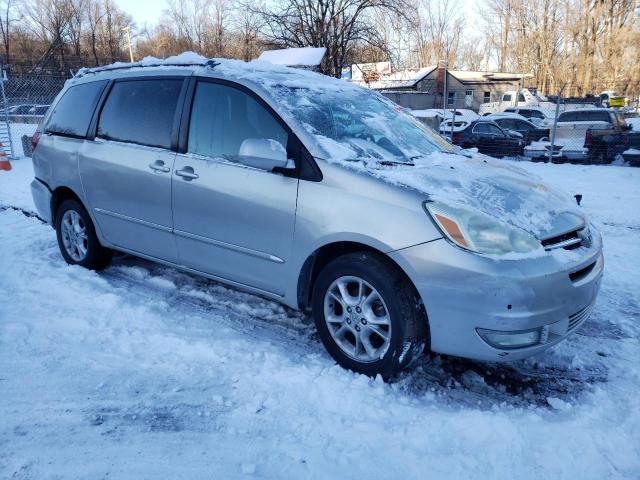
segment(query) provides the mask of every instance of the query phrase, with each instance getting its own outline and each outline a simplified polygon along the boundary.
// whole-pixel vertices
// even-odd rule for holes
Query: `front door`
[[[176,154],[170,149],[179,97],[183,84],[183,79],[147,79],[141,80],[125,80],[115,82],[107,98],[98,120],[96,140],[85,142],[80,152],[79,168],[85,193],[99,228],[106,239],[115,246],[153,257],[173,262],[177,261],[177,250],[172,232],[171,193],[171,174]]]
[[[190,116],[187,153],[177,155],[173,175],[173,220],[180,261],[185,266],[234,282],[279,295],[284,294],[285,270],[291,255],[295,220],[298,180],[258,168],[242,165],[240,156],[242,143],[248,139],[268,139],[286,147],[289,133],[286,128],[265,105],[249,92],[231,85],[202,80],[196,85]]]

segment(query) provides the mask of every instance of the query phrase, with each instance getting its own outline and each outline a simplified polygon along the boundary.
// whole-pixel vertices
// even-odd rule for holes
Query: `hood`
[[[540,239],[556,236],[582,227],[585,223],[584,215],[573,197],[547,187],[540,178],[521,169],[509,162],[495,160],[480,154],[469,157],[459,154],[450,154],[437,152],[415,160],[414,166],[406,165],[383,166],[376,163],[353,162],[353,167],[357,165],[382,180],[423,192],[426,199],[437,201],[453,206],[474,209],[527,231]]]

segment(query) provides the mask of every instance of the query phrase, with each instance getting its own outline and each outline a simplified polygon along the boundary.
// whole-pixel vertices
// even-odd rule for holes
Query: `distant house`
[[[430,66],[417,69],[406,69],[379,77],[367,83],[360,81],[362,85],[379,91],[397,103],[407,108],[416,109],[443,108],[445,89],[445,71],[444,67]],[[446,76],[447,108],[463,108],[477,111],[481,104],[499,100],[503,92],[522,89],[527,79],[532,78],[532,74],[446,70]]]

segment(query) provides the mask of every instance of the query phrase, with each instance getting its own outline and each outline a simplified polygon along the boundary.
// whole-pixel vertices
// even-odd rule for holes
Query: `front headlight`
[[[457,207],[453,207],[437,202],[425,202],[425,208],[447,238],[455,244],[465,249],[481,254],[504,255],[511,253],[524,254],[539,250],[542,254],[544,250],[540,242],[525,231],[498,220],[488,215],[475,211]]]

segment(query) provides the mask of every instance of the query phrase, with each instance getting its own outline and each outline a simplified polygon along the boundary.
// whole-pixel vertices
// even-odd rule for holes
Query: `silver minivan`
[[[108,266],[113,251],[125,252],[219,281],[312,313],[320,338],[328,351],[344,368],[389,378],[427,351],[490,361],[514,360],[541,352],[565,338],[586,320],[595,302],[603,270],[601,239],[572,197],[550,189],[509,162],[500,162],[452,146],[379,94],[338,79],[257,61],[210,60],[184,56],[162,61],[127,64],[82,71],[66,83],[35,135],[33,196],[41,216],[54,225],[61,253],[67,263],[97,270]]]

